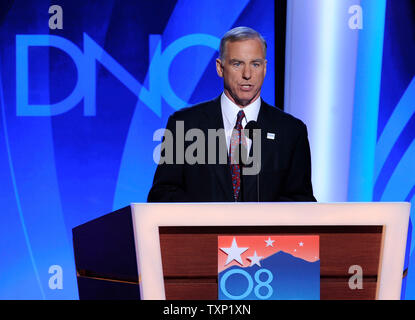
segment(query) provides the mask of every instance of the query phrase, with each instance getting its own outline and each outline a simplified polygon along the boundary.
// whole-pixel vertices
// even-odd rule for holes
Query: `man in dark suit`
[[[169,119],[166,130],[172,138],[163,140],[162,147],[163,152],[171,152],[171,163],[161,161],[156,170],[152,187],[148,196],[148,202],[220,202],[243,201],[249,202],[264,201],[316,201],[313,195],[311,180],[311,159],[306,127],[301,121],[263,101],[260,97],[261,88],[266,72],[266,43],[262,36],[254,30],[246,27],[238,27],[227,32],[221,40],[219,57],[216,61],[217,74],[224,79],[224,92],[217,99],[175,112]],[[219,132],[214,140],[208,139],[201,152],[197,148],[198,163],[183,161],[190,154],[185,151],[195,142],[189,139],[177,140],[184,135],[178,132],[178,128],[185,133],[197,128],[203,137],[208,137],[213,129]],[[259,174],[245,174],[244,161],[236,161],[247,153],[237,151],[242,145],[257,162]],[[259,138],[245,136],[243,129],[249,123],[256,123],[256,128],[260,129]],[[228,161],[224,162],[221,156],[224,152]],[[254,150],[260,150],[256,155]]]

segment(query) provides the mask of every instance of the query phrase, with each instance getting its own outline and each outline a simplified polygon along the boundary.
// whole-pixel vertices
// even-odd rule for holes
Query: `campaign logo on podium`
[[[320,270],[319,247],[319,236],[313,235],[291,235],[287,236],[275,235],[234,235],[230,236],[218,236],[218,300],[316,300],[320,299]]]

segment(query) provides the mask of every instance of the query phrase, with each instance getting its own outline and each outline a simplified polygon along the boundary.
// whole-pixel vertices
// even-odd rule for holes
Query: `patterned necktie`
[[[240,145],[241,143],[246,146],[246,142],[245,139],[240,139],[243,135],[242,126],[242,121],[245,116],[244,112],[242,110],[237,113],[237,120],[234,128],[232,132],[230,143],[230,150],[229,152],[232,181],[234,196],[234,200],[238,201],[241,185],[241,167],[239,163],[240,159],[239,155],[241,151]]]

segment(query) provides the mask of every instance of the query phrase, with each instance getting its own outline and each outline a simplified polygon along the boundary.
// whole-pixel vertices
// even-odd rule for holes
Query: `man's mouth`
[[[241,84],[240,86],[242,90],[246,91],[250,91],[253,86],[250,84]]]

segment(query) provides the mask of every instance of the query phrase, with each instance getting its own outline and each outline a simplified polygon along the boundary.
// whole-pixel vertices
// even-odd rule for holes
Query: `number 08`
[[[254,275],[254,279],[257,284],[254,288],[253,280],[250,274],[244,270],[240,269],[232,269],[225,273],[221,279],[220,283],[220,287],[224,295],[228,298],[234,300],[240,300],[245,298],[254,290],[255,296],[259,299],[267,299],[273,295],[273,289],[270,285],[273,279],[273,275],[270,270],[263,268],[257,271]],[[239,274],[243,276],[247,279],[248,285],[245,291],[240,295],[236,296],[229,293],[226,287],[226,282],[229,277],[235,274]],[[267,294],[263,296],[260,292],[260,288],[265,287],[267,290]],[[261,281],[260,276],[263,273],[267,274],[267,278],[266,281]]]

